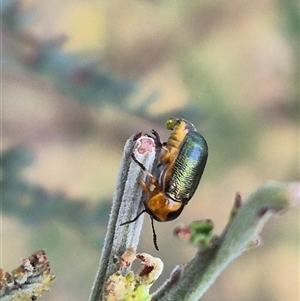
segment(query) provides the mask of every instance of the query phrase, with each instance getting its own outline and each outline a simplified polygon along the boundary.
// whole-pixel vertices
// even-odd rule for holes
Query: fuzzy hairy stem
[[[89,301],[98,301],[102,300],[103,288],[105,282],[109,276],[116,272],[120,267],[114,263],[120,260],[121,255],[131,246],[135,251],[137,247],[144,217],[142,214],[136,222],[122,226],[119,226],[125,222],[134,219],[144,208],[143,201],[146,196],[143,192],[137,179],[143,179],[145,176],[143,171],[137,163],[133,161],[131,156],[134,152],[135,157],[150,171],[155,160],[156,154],[155,143],[153,139],[149,137],[136,134],[127,140],[124,149],[122,161],[117,181],[115,194],[113,200],[106,236],[98,270],[94,282]],[[131,268],[129,267],[123,270],[124,274]]]

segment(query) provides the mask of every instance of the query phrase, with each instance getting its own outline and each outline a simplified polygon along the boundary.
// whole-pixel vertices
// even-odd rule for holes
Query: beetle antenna
[[[151,216],[151,223],[153,234],[153,242],[155,247],[158,252],[159,250],[157,243],[157,237],[154,226],[154,220]]]
[[[132,220],[127,221],[119,225],[121,226],[132,223],[138,220],[138,219],[142,214],[146,212],[145,208],[144,210],[143,210]]]

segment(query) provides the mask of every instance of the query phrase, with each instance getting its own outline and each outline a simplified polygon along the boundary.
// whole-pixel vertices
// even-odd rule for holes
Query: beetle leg
[[[160,160],[160,161],[164,163],[168,163],[170,162],[171,154],[169,150],[170,149],[168,149],[165,147],[162,148],[165,150],[165,153],[162,154]]]
[[[142,180],[139,181],[141,188],[142,186],[142,189],[148,193],[151,193],[151,191],[148,185]]]
[[[150,135],[146,133],[145,136],[147,136],[155,140],[156,149],[157,148],[162,148],[165,143],[162,143],[160,139],[160,137],[157,131],[153,129],[151,131],[152,135]]]
[[[127,221],[119,225],[121,226],[132,223],[138,220],[138,219],[142,214],[146,212],[146,210],[142,210],[134,219]]]
[[[154,185],[156,189],[159,188],[160,188],[160,186],[157,180],[146,168],[140,161],[139,162],[133,153],[131,156],[132,158],[142,169],[150,178],[150,183]],[[140,180],[140,184],[145,191],[149,193],[151,191],[149,187],[144,181]]]
[[[152,128],[151,133],[154,135],[157,148],[161,148],[163,147],[163,143],[162,143],[159,135],[157,131],[153,129]]]
[[[159,250],[157,242],[157,237],[154,226],[154,220],[152,216],[151,217],[151,225],[153,233],[153,242],[155,247],[158,252]]]

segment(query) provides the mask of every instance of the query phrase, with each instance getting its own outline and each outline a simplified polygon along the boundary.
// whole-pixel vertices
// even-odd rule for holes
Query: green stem
[[[168,300],[177,301],[195,301],[199,300],[229,263],[240,255],[251,246],[254,246],[254,242],[258,242],[258,235],[263,226],[273,213],[282,212],[287,210],[299,204],[300,185],[296,183],[282,183],[270,182],[261,186],[253,193],[248,198],[245,203],[234,208],[236,212],[217,241],[211,246],[202,251],[199,249],[193,259],[185,265],[176,285],[164,290],[160,290],[153,295],[152,301],[164,301]]]

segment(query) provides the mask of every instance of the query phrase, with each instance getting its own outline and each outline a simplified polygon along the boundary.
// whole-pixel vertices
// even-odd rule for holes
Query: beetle
[[[197,188],[203,173],[207,161],[208,153],[208,148],[207,143],[203,136],[197,131],[193,124],[183,119],[169,119],[167,122],[167,128],[172,130],[171,134],[166,143],[162,143],[157,132],[152,129],[152,133],[155,137],[157,144],[162,150],[162,154],[156,167],[153,175],[146,169],[144,165],[135,158],[134,154],[131,155],[133,159],[144,171],[150,177],[150,185],[140,179],[140,184],[143,190],[148,193],[148,197],[144,203],[145,209],[137,215],[135,219],[126,222],[121,225],[132,223],[137,220],[142,213],[146,212],[150,215],[154,237],[154,243],[157,250],[156,237],[153,225],[153,219],[162,222],[170,221],[177,218],[193,196]],[[152,184],[153,189],[149,188]]]

